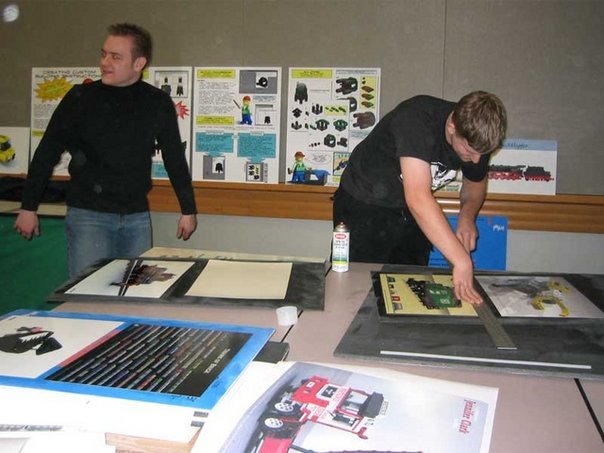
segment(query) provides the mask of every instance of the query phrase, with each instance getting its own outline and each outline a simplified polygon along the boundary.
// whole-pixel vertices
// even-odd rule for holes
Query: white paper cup
[[[283,306],[276,309],[278,324],[282,326],[290,326],[296,324],[298,318],[297,307],[293,306]]]

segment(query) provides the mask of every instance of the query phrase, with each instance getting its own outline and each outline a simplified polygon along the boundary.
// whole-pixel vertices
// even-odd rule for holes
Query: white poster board
[[[194,180],[238,182],[249,183],[278,183],[279,159],[280,103],[281,69],[276,67],[272,68],[248,67],[244,68],[226,67],[195,67],[194,72],[194,142],[192,160],[192,174]]]
[[[30,157],[32,158],[46,130],[49,121],[54,111],[64,96],[74,85],[91,82],[100,78],[100,69],[96,67],[81,67],[79,68],[32,68],[31,111],[31,124]],[[55,167],[53,175],[58,176],[69,176],[68,167],[70,159],[69,153],[64,152],[60,161]]]
[[[379,120],[380,68],[290,68],[288,94],[286,182],[303,184],[324,185],[338,185],[342,173],[355,146],[365,138]]]
[[[174,103],[181,138],[187,162],[190,167],[191,141],[191,119],[192,97],[192,67],[150,67],[143,73],[143,80],[155,86],[170,95]],[[156,149],[152,161],[152,178],[157,179],[168,179],[168,175],[164,166],[160,148]]]
[[[30,129],[23,127],[0,127],[0,174],[18,175],[27,173],[29,160],[29,151]]]
[[[501,149],[492,156],[489,166],[488,180],[488,193],[506,193],[556,195],[557,141],[550,140],[506,139]]]

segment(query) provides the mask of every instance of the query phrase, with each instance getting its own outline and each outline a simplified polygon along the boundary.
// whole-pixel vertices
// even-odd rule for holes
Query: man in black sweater
[[[62,153],[67,150],[71,155],[69,170],[71,177],[67,193],[67,212],[65,224],[68,245],[69,271],[71,276],[76,276],[85,268],[104,258],[138,256],[152,246],[152,233],[147,195],[152,186],[151,177],[152,157],[157,143],[162,152],[163,161],[178,199],[182,214],[178,222],[177,237],[187,240],[197,227],[196,208],[190,175],[180,137],[174,105],[169,95],[141,80],[142,71],[150,61],[152,53],[152,42],[150,34],[140,26],[129,24],[118,24],[108,27],[108,34],[101,51],[100,67],[102,76],[100,80],[88,84],[76,85],[68,92],[56,109],[31,163],[22,198],[22,206],[15,223],[15,230],[28,240],[41,233],[36,212],[49,178]]]

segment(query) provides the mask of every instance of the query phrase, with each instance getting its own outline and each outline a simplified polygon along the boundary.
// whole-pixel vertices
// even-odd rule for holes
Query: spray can
[[[344,272],[348,271],[349,265],[349,252],[350,234],[349,230],[344,223],[340,222],[333,230],[332,243],[332,270],[336,272]]]

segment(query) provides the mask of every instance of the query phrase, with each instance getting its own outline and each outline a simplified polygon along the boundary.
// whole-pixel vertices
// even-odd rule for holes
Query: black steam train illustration
[[[511,181],[523,179],[527,181],[543,181],[547,182],[554,179],[550,172],[545,170],[544,167],[539,166],[517,165],[490,165],[488,171],[488,178],[496,180],[509,180]]]

